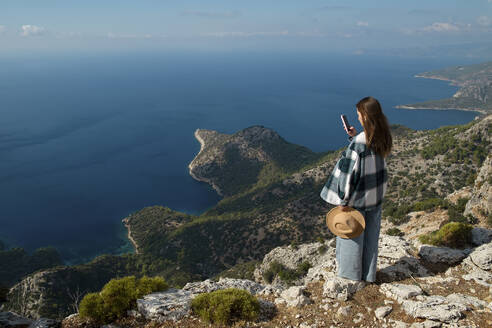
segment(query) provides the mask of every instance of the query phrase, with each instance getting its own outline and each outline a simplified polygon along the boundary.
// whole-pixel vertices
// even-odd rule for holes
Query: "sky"
[[[492,43],[492,0],[416,0],[412,1],[382,0],[241,0],[203,0],[197,1],[179,0],[0,0],[0,53],[37,52],[78,52],[153,50],[175,50],[188,49],[200,51],[246,50],[250,51],[279,50],[308,50],[337,51],[357,54],[384,49],[421,48],[476,43]]]

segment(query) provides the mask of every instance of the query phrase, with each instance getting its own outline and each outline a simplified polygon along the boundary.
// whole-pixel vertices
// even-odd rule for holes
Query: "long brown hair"
[[[380,103],[374,97],[365,97],[357,103],[356,107],[362,117],[363,125],[366,136],[367,145],[378,154],[383,157],[385,157],[390,153],[392,146],[392,137],[387,119],[382,110]]]

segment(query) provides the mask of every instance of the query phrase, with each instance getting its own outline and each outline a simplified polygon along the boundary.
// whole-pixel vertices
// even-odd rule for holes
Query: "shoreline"
[[[488,114],[489,112],[483,109],[477,108],[450,108],[423,106],[419,106],[417,102],[417,104],[399,105],[393,107],[397,109],[420,110],[440,110],[444,111],[449,110],[454,110],[468,112],[474,112],[478,113],[478,116],[483,116]],[[462,86],[458,81],[436,75],[426,76],[424,73],[414,75],[415,78],[421,78],[437,80],[443,81],[450,82],[450,85],[455,86],[461,87]]]
[[[482,115],[486,115],[489,113],[488,112],[482,109],[478,109],[458,108],[448,108],[432,107],[422,106],[402,105],[398,105],[393,107],[397,109],[419,110],[436,110],[441,111],[454,110],[468,112],[476,112],[481,114]]]
[[[195,137],[200,144],[200,150],[198,153],[188,165],[189,171],[190,176],[194,179],[200,182],[204,182],[212,186],[212,188],[216,191],[218,195],[222,197],[224,196],[222,192],[218,186],[208,179],[199,177],[193,173],[194,166],[193,164],[196,159],[197,159],[204,149],[205,147],[205,142],[201,136],[199,134],[200,129],[197,129],[194,134]]]
[[[138,245],[131,235],[131,227],[128,221],[128,216],[126,219],[125,217],[122,221],[128,232],[127,235],[128,240],[130,241],[133,246],[135,250],[135,254],[139,254],[139,252]]]

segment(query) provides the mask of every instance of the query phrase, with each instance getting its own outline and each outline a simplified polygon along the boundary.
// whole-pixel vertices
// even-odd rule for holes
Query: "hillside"
[[[487,63],[465,66],[457,66],[435,71],[426,72],[416,75],[416,77],[423,78],[437,79],[448,81],[453,85],[461,87],[451,98],[437,100],[433,100],[411,104],[397,106],[397,108],[414,109],[448,109],[471,110],[480,112],[484,114],[492,112],[492,61]]]
[[[211,179],[224,193],[225,197],[214,207],[198,216],[191,216],[160,206],[145,208],[130,215],[124,221],[135,244],[139,254],[116,257],[103,257],[87,265],[54,269],[32,275],[11,289],[8,308],[18,311],[23,310],[12,301],[17,295],[27,295],[29,315],[33,317],[45,316],[62,317],[73,311],[67,303],[67,285],[71,293],[75,290],[92,291],[100,289],[104,283],[112,277],[136,274],[163,275],[173,286],[181,287],[188,281],[205,279],[228,269],[232,271],[239,266],[247,267],[251,261],[261,261],[267,253],[278,246],[299,244],[332,237],[324,223],[324,215],[330,207],[318,196],[341,151],[316,154],[303,147],[287,143],[271,130],[263,127],[252,127],[229,136],[212,131],[196,133],[203,139],[202,150],[193,161],[189,168],[199,179]],[[446,196],[465,187],[472,187],[490,149],[492,114],[466,125],[454,126],[428,131],[415,131],[399,126],[393,127],[395,149],[388,159],[390,179],[384,216],[392,225],[399,226],[409,220],[415,210],[443,210],[445,220],[474,220],[464,217],[458,206],[444,201]],[[247,167],[257,165],[256,173],[237,180],[221,179],[222,172],[230,177],[244,173],[241,161],[245,161]],[[52,302],[59,305],[54,312]],[[40,294],[50,298],[38,298]],[[487,221],[480,221],[481,226]]]

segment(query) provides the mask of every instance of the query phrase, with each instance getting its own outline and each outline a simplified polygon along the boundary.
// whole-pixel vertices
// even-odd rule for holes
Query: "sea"
[[[191,214],[200,214],[221,199],[209,185],[193,180],[188,173],[188,165],[201,148],[194,135],[196,128],[232,133],[253,125],[261,125],[275,130],[289,142],[303,145],[317,152],[338,149],[348,142],[340,120],[341,113],[360,131],[355,105],[361,98],[369,95],[378,98],[391,124],[402,124],[414,129],[431,129],[446,125],[461,124],[473,120],[477,113],[451,110],[444,111],[395,109],[396,105],[449,97],[458,89],[444,81],[415,78],[415,74],[454,65],[463,65],[481,62],[475,58],[413,58],[315,53],[222,53],[165,52],[161,53],[93,54],[0,56],[0,239],[10,247],[22,247],[31,252],[40,247],[52,246],[58,249],[67,264],[82,263],[104,253],[119,254],[133,252],[121,219],[147,206],[160,205]]]

